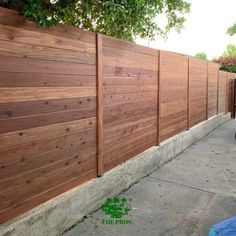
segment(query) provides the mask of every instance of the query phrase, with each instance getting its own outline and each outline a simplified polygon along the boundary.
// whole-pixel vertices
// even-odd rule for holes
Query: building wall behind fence
[[[183,55],[152,49],[109,37],[62,25],[45,30],[36,27],[34,23],[27,21],[16,12],[0,8],[0,201],[0,224],[72,188],[109,170],[149,148],[220,112],[227,112],[229,108],[231,87],[230,82],[236,75],[219,71],[218,65],[211,62],[197,60]]]

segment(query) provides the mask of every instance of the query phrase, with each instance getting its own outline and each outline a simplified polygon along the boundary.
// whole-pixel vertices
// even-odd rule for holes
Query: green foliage
[[[236,46],[232,44],[228,44],[227,47],[226,51],[223,53],[223,56],[226,57],[232,56],[236,56]]]
[[[217,59],[215,59],[213,60],[221,65],[221,70],[227,71],[230,72],[236,73],[236,46],[228,43],[226,51],[224,52],[222,56]]]
[[[206,60],[207,60],[207,56],[206,53],[202,52],[198,53],[195,55],[195,58]]]
[[[228,28],[227,32],[230,36],[234,36],[232,35],[236,34],[236,23],[235,23],[230,27]]]
[[[226,71],[234,73],[236,73],[236,56],[222,56],[217,59],[215,59],[213,60],[221,65],[221,68],[219,69]]]
[[[36,22],[43,27],[48,27],[59,23],[63,23],[96,32],[102,33],[119,38],[133,41],[136,36],[143,38],[147,37],[152,40],[156,34],[164,36],[173,28],[180,31],[185,21],[184,15],[190,12],[190,4],[185,0],[56,0],[52,1],[48,0],[0,0],[0,6],[18,10],[23,15],[29,19]],[[162,28],[157,21],[157,16],[164,14],[166,17],[166,23]]]

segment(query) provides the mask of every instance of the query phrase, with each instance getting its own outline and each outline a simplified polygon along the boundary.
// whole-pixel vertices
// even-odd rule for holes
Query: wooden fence
[[[34,23],[27,21],[16,12],[0,7],[0,203],[0,224],[94,177],[98,176],[151,147],[219,113],[227,113],[232,107],[232,80],[236,75],[220,71],[217,64],[199,60],[183,55],[152,49],[102,35],[62,25],[48,29],[39,29]]]

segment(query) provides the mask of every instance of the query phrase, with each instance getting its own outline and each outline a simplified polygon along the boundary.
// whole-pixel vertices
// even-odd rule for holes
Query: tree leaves
[[[32,0],[7,0],[0,0],[0,5],[6,7],[18,10],[29,19],[36,22],[43,27],[49,27],[58,23],[63,23],[92,31],[106,34],[115,37],[131,41],[134,41],[135,37],[154,39],[157,34],[164,36],[172,29],[181,30],[185,21],[184,15],[190,12],[190,4],[184,0],[53,0],[55,1],[45,0],[40,1]],[[165,15],[166,19],[166,25],[159,25],[156,19],[158,15]]]
[[[229,72],[236,73],[236,46],[232,44],[228,44],[227,47],[226,51],[224,51],[223,55],[217,59],[214,59],[214,61],[220,64],[221,64],[221,70],[227,71]]]
[[[236,34],[236,23],[235,23],[230,27],[228,28],[227,33],[228,34],[231,36],[234,36],[232,35]]]
[[[227,47],[226,51],[224,51],[223,56],[225,57],[232,56],[236,57],[236,46],[232,44],[228,44]]]
[[[195,58],[206,60],[207,60],[207,56],[205,52],[199,52],[201,53],[197,53],[195,56]]]

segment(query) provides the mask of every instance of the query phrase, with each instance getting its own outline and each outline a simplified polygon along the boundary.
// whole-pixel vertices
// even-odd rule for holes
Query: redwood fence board
[[[234,100],[233,95],[233,87],[234,79],[236,79],[236,75],[233,73],[228,73],[227,76],[228,80],[227,81],[228,84],[227,85],[228,93],[227,91],[228,98],[227,96],[228,106],[228,112],[233,112],[233,108],[234,104],[233,105],[234,101],[233,103]]]
[[[104,76],[104,153],[105,171],[110,169],[152,146],[157,143],[157,94],[158,72],[158,52],[155,53],[149,49],[145,47],[114,39],[104,36],[103,39],[103,54]]]
[[[208,118],[209,118],[217,114],[217,86],[218,76],[219,66],[218,64],[209,62],[208,65]]]
[[[183,55],[157,50],[99,34],[64,25],[60,25],[47,29],[40,28],[14,11],[0,8],[0,202],[0,223],[5,222],[64,192],[100,175],[153,146],[161,142],[218,113],[231,111],[232,103],[232,79],[236,77],[233,73],[220,72],[218,64],[199,60]]]
[[[160,56],[160,93],[159,97],[160,103],[160,122],[159,127],[160,137],[160,141],[162,141],[186,129],[187,129],[187,108],[188,104],[187,99],[188,75],[188,57],[168,52],[161,51]]]
[[[190,101],[189,99],[190,107],[190,125],[191,127],[207,119],[206,114],[208,113],[206,112],[207,92],[207,62],[192,58],[190,58],[189,61],[189,67],[190,97]]]
[[[218,107],[219,105],[218,112],[221,113],[226,113],[227,107],[227,98],[226,94],[227,86],[226,87],[227,81],[227,72],[223,71],[219,71],[219,100]]]
[[[72,35],[55,30],[46,30],[38,29],[33,23],[26,21],[20,21],[21,25],[14,25],[14,19],[18,20],[23,18],[12,11],[1,8],[0,13],[0,124],[0,196],[1,203],[0,210],[0,219],[1,223],[73,187],[97,175],[97,112],[96,53],[96,34],[74,29]],[[9,20],[3,19],[8,11],[9,11],[9,18],[15,18],[8,24]]]

